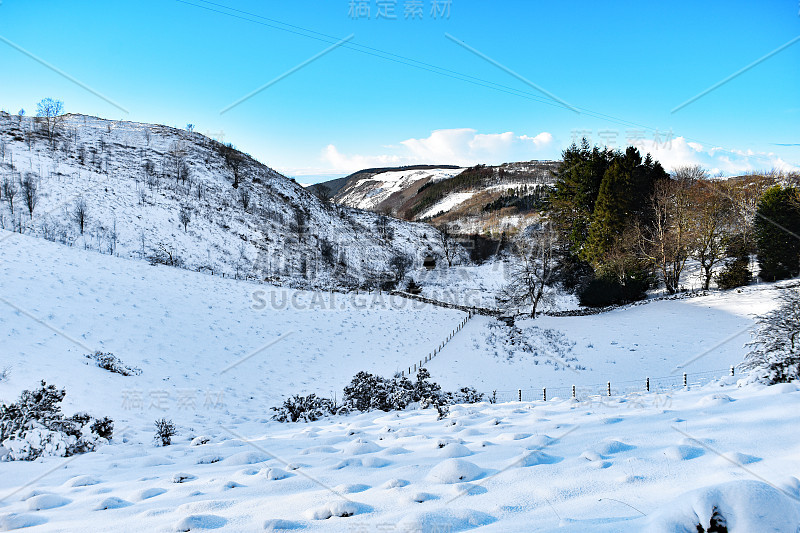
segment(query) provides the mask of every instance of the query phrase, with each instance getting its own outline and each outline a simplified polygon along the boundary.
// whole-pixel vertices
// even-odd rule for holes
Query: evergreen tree
[[[767,281],[773,281],[796,276],[800,273],[800,207],[800,191],[792,187],[784,188],[777,184],[765,192],[759,201],[754,222],[754,232],[758,251],[757,256],[760,269],[759,277]]]

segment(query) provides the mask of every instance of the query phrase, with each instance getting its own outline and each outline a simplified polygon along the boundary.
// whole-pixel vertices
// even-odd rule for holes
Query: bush
[[[800,378],[800,289],[787,289],[780,296],[781,305],[776,309],[758,317],[754,339],[748,345],[751,351],[745,356],[744,367],[753,371],[754,377],[770,384],[793,381]]]
[[[39,389],[23,391],[18,401],[9,405],[0,405],[0,460],[32,460],[45,456],[54,456],[65,457],[94,450],[96,446],[111,439],[113,431],[113,421],[107,417],[98,420],[85,413],[79,413],[67,418],[62,415],[60,404],[66,395],[65,389],[59,389],[42,381]]]
[[[457,391],[450,394],[450,403],[457,404],[467,404],[478,403],[484,400],[484,393],[479,393],[476,389],[469,387],[463,387]]]
[[[111,353],[109,352],[104,353],[99,351],[97,351],[92,354],[85,355],[87,358],[96,362],[98,367],[125,376],[139,375],[142,373],[141,369],[134,367],[130,367],[124,364],[121,360]]]
[[[580,305],[591,307],[603,307],[611,305],[626,303],[643,299],[646,295],[646,291],[650,284],[649,280],[642,277],[630,277],[626,279],[624,284],[610,276],[603,276],[592,279],[578,294]]]
[[[335,404],[332,400],[324,398],[319,398],[314,394],[306,396],[296,395],[285,400],[282,406],[278,407],[272,407],[272,410],[276,412],[272,418],[277,421],[282,422],[296,422],[301,421],[306,422],[315,421],[338,412]]]
[[[389,379],[363,371],[356,374],[349,385],[344,388],[343,406],[336,406],[333,401],[317,397],[313,394],[304,397],[296,395],[284,401],[283,406],[271,408],[276,412],[272,419],[282,422],[314,421],[326,416],[345,413],[351,410],[364,412],[374,410],[388,411],[401,410],[416,402],[421,408],[435,407],[441,420],[449,413],[449,405],[456,403],[475,403],[483,400],[483,394],[470,387],[464,387],[455,392],[443,392],[441,386],[431,381],[428,369],[420,368],[414,382],[398,374]]]
[[[749,258],[745,256],[739,257],[727,263],[721,272],[717,276],[717,284],[720,289],[726,290],[748,285],[752,279],[752,273],[749,268]]]
[[[409,279],[408,283],[407,281],[405,292],[414,295],[419,295],[422,291],[422,287],[412,279]]]
[[[343,403],[349,409],[360,411],[379,410],[385,411],[402,410],[414,401],[414,386],[407,378],[396,376],[391,380],[362,371],[356,374],[344,391]]]
[[[156,431],[154,437],[155,442],[163,447],[171,445],[171,438],[177,434],[177,429],[173,422],[164,418],[156,421],[155,424]]]

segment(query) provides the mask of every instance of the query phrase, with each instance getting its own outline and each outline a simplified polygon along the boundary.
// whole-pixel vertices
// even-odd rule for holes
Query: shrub
[[[107,417],[97,420],[85,413],[78,413],[70,417],[65,418],[61,411],[60,404],[66,395],[65,390],[57,388],[42,381],[39,389],[23,391],[18,401],[9,405],[0,404],[0,460],[32,460],[45,456],[54,456],[65,457],[94,450],[97,445],[110,439],[113,431],[113,421]]]
[[[316,397],[313,393],[306,397],[297,395],[285,400],[283,406],[271,408],[276,412],[272,419],[282,422],[313,421],[329,415],[346,413],[351,410],[360,411],[380,410],[386,412],[404,409],[416,401],[422,408],[435,407],[441,420],[449,413],[449,405],[456,403],[475,403],[483,400],[483,394],[470,387],[464,387],[455,392],[443,392],[441,386],[430,381],[430,374],[426,368],[419,368],[415,383],[399,373],[389,379],[363,371],[356,374],[344,390],[343,405],[337,407],[333,401]]]
[[[156,421],[155,424],[156,431],[155,432],[154,439],[161,447],[171,445],[171,438],[177,434],[177,429],[173,422],[164,418]]]
[[[467,404],[478,403],[484,400],[484,393],[479,393],[476,389],[469,387],[463,387],[456,392],[450,393],[450,403],[457,404]]]
[[[771,384],[783,382],[789,382],[800,378],[800,289],[786,289],[780,297],[781,305],[776,309],[758,317],[754,340],[747,344],[750,348],[749,353],[745,356],[744,367],[753,371],[755,377]]]
[[[726,290],[748,285],[752,279],[752,273],[749,267],[749,257],[743,256],[728,262],[722,270],[717,276],[717,284],[720,289]]]
[[[581,306],[596,307],[602,307],[644,299],[646,292],[650,285],[650,280],[642,276],[628,276],[623,283],[611,276],[602,276],[592,279],[579,293],[579,301]]]
[[[296,422],[301,421],[306,422],[315,421],[338,412],[335,404],[332,400],[318,397],[314,394],[306,396],[296,395],[285,400],[281,407],[271,407],[275,413],[272,418],[277,421],[282,422]]]
[[[406,286],[406,292],[413,295],[419,295],[422,291],[422,287],[412,279],[409,279]]]
[[[116,356],[109,352],[104,353],[99,351],[97,351],[92,354],[85,355],[87,358],[96,362],[98,367],[125,376],[139,375],[142,373],[141,369],[134,367],[130,367],[126,365]]]
[[[347,408],[359,411],[379,410],[388,411],[403,409],[415,400],[414,395],[414,387],[408,378],[396,376],[391,380],[362,371],[355,375],[350,384],[344,390],[343,402]]]

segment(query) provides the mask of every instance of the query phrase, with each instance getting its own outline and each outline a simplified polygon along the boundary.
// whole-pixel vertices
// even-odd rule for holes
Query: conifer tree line
[[[747,284],[752,280],[751,257],[757,256],[759,277],[767,282],[800,275],[800,192],[795,186],[800,176],[775,172],[725,179],[711,179],[700,166],[689,166],[676,169],[670,174],[648,154],[643,157],[634,146],[621,151],[592,146],[584,139],[580,145],[574,144],[563,152],[563,161],[556,173],[554,186],[548,198],[547,218],[557,233],[557,265],[553,281],[578,295],[583,305],[600,306],[628,302],[643,298],[648,289],[663,286],[670,295],[685,289],[688,261],[694,261],[702,271],[700,288],[707,290],[714,280],[720,288],[731,288]]]

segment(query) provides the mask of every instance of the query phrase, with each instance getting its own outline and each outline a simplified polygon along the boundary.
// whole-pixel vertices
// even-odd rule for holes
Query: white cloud
[[[555,147],[553,136],[547,132],[542,132],[532,137],[527,135],[517,135],[513,132],[493,133],[478,133],[476,129],[466,128],[434,130],[427,138],[413,138],[402,141],[396,146],[387,148],[393,152],[376,155],[343,154],[333,145],[327,146],[322,152],[322,160],[338,171],[351,171],[378,166],[392,166],[416,164],[453,164],[467,166],[478,164],[497,164],[506,162],[557,157],[559,152]]]
[[[736,150],[730,150],[719,147],[706,148],[702,144],[688,141],[683,137],[678,137],[670,140],[665,140],[660,143],[652,140],[640,140],[633,143],[643,154],[649,152],[668,171],[684,165],[700,165],[712,175],[720,174],[725,175],[737,175],[753,171],[762,171],[776,169],[787,171],[799,170],[774,153]]]

